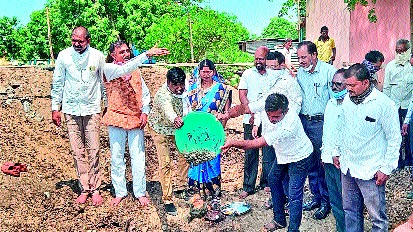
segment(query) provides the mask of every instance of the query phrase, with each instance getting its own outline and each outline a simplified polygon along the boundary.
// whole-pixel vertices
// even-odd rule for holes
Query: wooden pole
[[[50,22],[49,13],[49,9],[50,8],[46,7],[46,12],[48,28],[48,38],[50,53],[50,57],[53,64],[54,64],[54,58],[52,46],[51,35]]]
[[[300,8],[300,0],[295,1],[297,2],[297,14],[298,28],[298,32],[299,42],[301,42],[303,40],[301,32],[301,23]]]
[[[188,10],[188,16],[189,24],[190,40],[190,44],[191,58],[191,62],[193,63],[195,62],[194,59],[193,45],[192,30],[192,24],[190,14],[189,8]]]

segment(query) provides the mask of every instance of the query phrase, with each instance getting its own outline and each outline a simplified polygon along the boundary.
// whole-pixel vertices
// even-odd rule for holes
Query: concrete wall
[[[355,10],[351,13],[350,20],[350,62],[358,62],[362,60],[367,52],[371,50],[380,50],[384,55],[385,59],[385,63],[387,63],[395,57],[395,45],[397,40],[401,38],[410,39],[410,0],[379,0],[376,5],[375,3],[376,13],[378,19],[377,23],[373,23],[369,22],[367,17],[369,8],[357,5]]]
[[[354,63],[362,61],[366,53],[371,50],[378,50],[383,53],[385,60],[383,67],[395,57],[395,44],[398,39],[403,38],[410,40],[410,0],[379,0],[375,5],[378,21],[375,23],[370,23],[367,17],[370,8],[357,5],[355,9],[350,16],[350,51],[350,62]],[[382,82],[384,74],[384,70],[378,71],[379,82]]]
[[[322,26],[327,26],[329,29],[329,36],[333,38],[335,41],[337,52],[336,59],[333,65],[337,68],[343,67],[343,62],[349,62],[349,53],[350,19],[350,14],[346,7],[343,0],[325,1],[327,0],[307,0],[307,8],[306,31],[306,36],[305,40],[309,40],[313,41],[317,40],[320,35],[320,30]]]

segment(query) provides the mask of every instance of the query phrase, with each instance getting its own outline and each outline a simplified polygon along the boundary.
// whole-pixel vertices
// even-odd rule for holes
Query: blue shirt
[[[297,81],[301,88],[302,96],[301,114],[313,116],[315,115],[324,114],[325,108],[329,99],[332,97],[331,83],[336,70],[333,66],[322,61],[318,60],[315,68],[313,73],[306,72],[301,66],[299,69],[297,75]]]

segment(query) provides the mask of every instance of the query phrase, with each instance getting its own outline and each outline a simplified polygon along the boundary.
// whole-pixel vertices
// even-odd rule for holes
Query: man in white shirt
[[[287,226],[286,217],[284,210],[285,196],[283,191],[282,182],[287,174],[289,177],[289,209],[290,221],[288,231],[298,231],[301,223],[302,214],[303,188],[308,170],[314,156],[311,156],[313,149],[311,142],[305,133],[299,118],[296,112],[289,112],[287,99],[283,94],[274,93],[267,97],[265,103],[265,114],[261,114],[261,118],[263,126],[263,137],[256,138],[253,140],[247,140],[239,141],[228,139],[222,148],[223,154],[231,147],[235,147],[245,149],[257,148],[269,145],[273,147],[277,155],[277,162],[272,166],[269,177],[269,181],[273,203],[274,219],[263,227],[268,231],[272,231],[283,228]],[[236,107],[242,110],[243,105]]]
[[[266,64],[267,72],[269,72],[273,78],[271,80],[266,86],[263,86],[262,91],[263,92],[259,97],[259,101],[261,101],[261,109],[254,110],[253,113],[260,111],[264,112],[265,99],[269,94],[277,92],[286,95],[290,101],[290,107],[293,111],[298,113],[301,106],[301,95],[300,88],[298,84],[295,79],[291,76],[290,72],[285,68],[285,58],[283,54],[277,51],[273,52],[269,52],[267,56]],[[266,180],[268,175],[276,156],[275,152],[272,152],[264,158],[263,156],[262,165],[262,175]],[[252,132],[253,137],[257,137],[258,132],[260,124],[261,124],[260,117],[256,115],[254,122],[254,126]],[[266,204],[265,208],[271,208],[272,204],[271,199],[269,199]],[[288,179],[284,183],[285,189],[287,192],[288,183]],[[270,191],[268,186],[266,191]]]
[[[404,136],[408,135],[410,141],[413,141],[413,133],[412,122],[411,118],[413,110],[413,98],[411,102],[410,102],[402,128],[402,135]],[[413,190],[407,194],[407,198],[409,199],[413,199]],[[410,59],[410,63],[413,69],[413,55]],[[413,151],[413,147],[412,149],[413,144],[411,142],[410,145],[410,151]],[[411,163],[412,165],[413,161],[411,158],[410,165]],[[409,164],[407,160],[406,165],[408,165]],[[413,170],[412,172],[412,180],[413,178]]]
[[[291,38],[287,38],[285,42],[283,43],[283,47],[278,51],[280,52],[284,55],[285,59],[285,63],[282,65],[289,70],[291,75],[295,77],[297,70],[292,63],[291,58],[292,54],[296,53],[297,51],[292,45],[292,40]]]
[[[53,78],[51,94],[52,102],[52,119],[55,125],[61,127],[61,122],[60,107],[65,116],[70,142],[74,157],[76,170],[82,190],[76,202],[80,204],[85,203],[88,197],[92,195],[92,204],[96,206],[101,205],[103,200],[99,193],[99,189],[101,182],[101,178],[99,162],[99,136],[101,103],[101,99],[104,98],[106,103],[106,98],[102,81],[104,58],[104,54],[95,49],[90,47],[90,35],[87,29],[83,27],[77,27],[72,32],[71,40],[72,46],[60,52],[57,58]]]
[[[344,216],[344,212],[342,204],[342,195],[341,174],[340,170],[333,165],[333,157],[338,155],[336,153],[339,140],[338,137],[342,135],[341,130],[336,126],[342,118],[340,117],[341,113],[341,108],[344,97],[347,95],[347,91],[344,78],[345,69],[342,68],[337,71],[333,78],[332,83],[333,97],[327,103],[324,116],[323,135],[322,140],[321,157],[325,171],[325,177],[328,189],[330,204],[332,208],[332,211],[336,221],[336,230],[339,232],[345,232]],[[319,213],[315,213],[313,217],[324,217]]]
[[[363,202],[366,207],[372,221],[372,231],[388,231],[388,219],[386,214],[385,183],[391,173],[397,166],[401,137],[399,125],[397,108],[393,101],[374,87],[370,82],[370,76],[365,66],[361,64],[354,64],[344,74],[345,80],[349,95],[345,97],[342,106],[342,118],[339,127],[346,135],[340,136],[339,149],[341,155],[333,158],[335,166],[341,169],[343,205],[345,216],[346,231],[364,232]]]
[[[282,71],[283,75],[288,75],[292,76],[292,74],[286,69],[285,62],[285,56],[280,52],[277,51],[273,52],[269,52],[267,56],[266,65],[267,69]]]
[[[411,51],[409,41],[405,39],[399,39],[396,43],[396,48],[395,50],[396,54],[395,59],[388,63],[385,69],[385,75],[383,87],[383,93],[395,102],[398,109],[399,120],[401,128],[405,119],[408,108],[412,98],[413,88],[413,76],[412,67],[410,64]],[[402,147],[400,150],[400,154],[398,164],[398,168],[403,168],[407,165],[410,165],[412,161],[409,136],[403,136],[404,143],[402,143]],[[405,159],[403,156],[403,149],[405,153]]]
[[[246,105],[250,102],[256,101],[260,97],[262,97],[263,89],[270,85],[272,76],[268,72],[266,68],[266,57],[269,51],[268,47],[262,46],[256,49],[254,64],[255,67],[245,70],[241,78],[238,86],[239,92],[239,97],[241,104]],[[258,172],[259,154],[259,148],[254,149],[249,149],[245,151],[244,166],[244,172],[243,191],[240,195],[241,200],[242,199],[255,192],[255,185]],[[250,114],[245,114],[243,119],[244,135],[244,139],[253,139],[252,132],[254,116]],[[271,160],[275,156],[273,149],[269,146],[265,146],[262,150],[263,160]],[[267,187],[268,183],[266,177],[262,174],[260,181],[260,187]],[[269,171],[263,165],[263,172],[268,173]]]
[[[90,35],[87,29],[83,27],[77,27],[72,32],[72,47],[67,48],[60,52],[56,61],[52,84],[51,95],[52,120],[55,125],[61,127],[61,115],[60,110],[64,115],[66,120],[71,148],[73,152],[75,163],[75,167],[82,190],[76,202],[83,205],[91,194],[92,198],[92,204],[96,206],[101,205],[103,200],[99,192],[99,188],[101,183],[101,178],[99,162],[99,141],[101,102],[103,98],[106,108],[107,104],[105,90],[103,86],[103,72],[107,80],[111,80],[130,73],[136,69],[150,56],[155,55],[164,55],[168,53],[168,50],[158,48],[152,49],[122,66],[114,64],[105,64],[105,56],[99,51],[90,47]]]

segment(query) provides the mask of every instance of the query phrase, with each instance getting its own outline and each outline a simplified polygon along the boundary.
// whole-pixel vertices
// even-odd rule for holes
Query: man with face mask
[[[249,69],[245,70],[241,78],[238,86],[239,92],[239,97],[241,104],[246,105],[250,102],[256,101],[262,94],[264,89],[270,84],[272,77],[266,68],[266,59],[269,49],[264,46],[260,46],[255,53],[254,67]],[[245,151],[244,168],[244,172],[243,191],[240,195],[241,200],[242,199],[255,192],[255,185],[258,172],[259,154],[259,148],[254,149],[249,149]],[[250,140],[254,139],[252,135],[253,124],[254,116],[250,114],[245,114],[243,119],[244,135],[244,139]],[[272,147],[264,146],[262,152],[263,156],[267,161],[267,156],[274,156]],[[268,182],[264,175],[260,180],[260,187],[268,187]],[[268,158],[269,161],[272,158]]]
[[[314,148],[313,154],[316,161],[310,170],[308,175],[309,179],[310,189],[313,195],[312,200],[308,202],[303,206],[303,210],[308,211],[319,208],[312,216],[316,219],[322,219],[328,216],[331,209],[329,202],[328,192],[325,178],[324,169],[321,162],[321,151],[324,115],[326,104],[333,95],[331,88],[332,80],[336,70],[333,66],[322,61],[318,60],[318,55],[316,45],[310,41],[303,41],[298,46],[297,54],[298,56],[300,67],[297,74],[297,79],[302,91],[302,107],[299,115],[305,131],[312,143]]]
[[[396,54],[395,59],[388,63],[385,69],[385,75],[383,87],[383,92],[395,102],[398,109],[398,113],[400,122],[400,128],[404,123],[408,124],[409,122],[404,120],[412,97],[413,87],[413,81],[412,77],[413,75],[412,68],[410,64],[411,51],[409,41],[405,39],[399,39],[396,43],[396,48],[395,50]],[[398,164],[398,168],[401,169],[407,165],[411,165],[412,159],[410,145],[410,140],[406,133],[403,137],[403,141]],[[403,149],[405,154],[403,158]]]
[[[340,119],[337,126],[345,135],[338,136],[338,157],[334,157],[334,165],[341,170],[343,206],[345,214],[345,231],[360,232],[364,231],[363,205],[365,205],[372,221],[372,231],[388,231],[389,224],[386,212],[385,183],[391,173],[397,166],[401,137],[396,105],[393,101],[374,87],[370,82],[371,78],[366,67],[361,64],[353,64],[344,74],[346,86],[349,93],[344,99],[341,108]]]
[[[338,136],[341,136],[341,129],[336,126],[341,119],[339,116],[341,112],[341,108],[344,97],[347,95],[347,91],[344,78],[345,69],[342,68],[337,71],[333,78],[332,83],[333,97],[327,103],[324,116],[323,135],[322,141],[321,156],[325,171],[325,177],[328,188],[330,204],[331,204],[333,214],[336,220],[336,230],[339,232],[345,232],[344,216],[343,205],[342,207],[341,175],[340,170],[333,165],[333,157],[338,156],[337,152],[338,140],[339,142]],[[313,216],[317,217],[322,216],[316,214]]]
[[[383,93],[385,94],[393,100],[398,108],[400,124],[402,128],[403,123],[408,124],[408,120],[405,120],[407,112],[412,96],[413,90],[412,67],[410,63],[411,50],[409,41],[405,39],[399,39],[396,43],[396,55],[395,59],[389,62],[386,66],[383,87]],[[407,165],[411,165],[412,161],[412,158],[410,146],[410,139],[406,132],[403,136],[403,142],[400,151],[399,163],[397,167],[399,169],[403,168]]]
[[[368,52],[365,56],[365,58],[362,62],[363,65],[368,69],[371,79],[371,83],[375,85],[381,92],[383,88],[383,80],[379,80],[377,73],[381,68],[383,61],[384,63],[384,58],[383,54],[380,51],[374,50]]]

